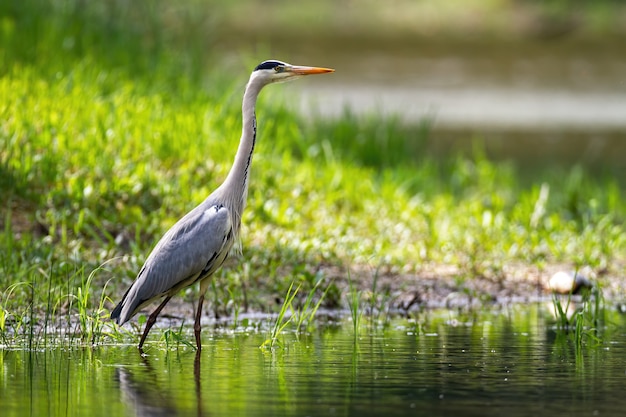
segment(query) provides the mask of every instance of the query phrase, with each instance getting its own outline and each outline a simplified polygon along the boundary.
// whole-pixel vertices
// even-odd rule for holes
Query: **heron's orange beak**
[[[288,68],[288,71],[298,75],[309,75],[327,73],[336,71],[334,69],[318,67],[298,66],[292,66]]]

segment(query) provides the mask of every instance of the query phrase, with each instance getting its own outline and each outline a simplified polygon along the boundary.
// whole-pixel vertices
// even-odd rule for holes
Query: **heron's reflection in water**
[[[153,416],[175,416],[180,414],[180,410],[176,408],[171,392],[161,388],[155,370],[147,356],[141,355],[144,368],[140,371],[135,368],[121,367],[116,369],[116,379],[118,383],[122,399],[137,417]],[[197,411],[197,416],[203,416],[201,382],[200,378],[201,370],[201,351],[197,351],[194,360],[194,376]]]

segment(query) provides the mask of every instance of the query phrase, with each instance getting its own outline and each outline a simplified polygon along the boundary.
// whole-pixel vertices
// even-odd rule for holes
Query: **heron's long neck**
[[[245,90],[242,107],[243,122],[242,127],[242,133],[239,145],[234,161],[233,165],[223,185],[224,195],[231,205],[235,215],[235,228],[238,230],[242,212],[245,206],[247,195],[249,170],[256,139],[256,129],[255,106],[257,98],[262,86],[259,85],[250,80]]]

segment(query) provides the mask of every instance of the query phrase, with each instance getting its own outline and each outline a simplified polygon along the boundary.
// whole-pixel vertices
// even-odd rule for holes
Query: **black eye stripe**
[[[258,65],[254,70],[254,71],[261,70],[266,70],[273,69],[280,66],[285,65],[282,62],[269,60],[270,61],[265,61]]]

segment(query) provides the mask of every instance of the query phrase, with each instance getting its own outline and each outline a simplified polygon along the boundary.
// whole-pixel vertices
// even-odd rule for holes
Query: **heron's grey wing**
[[[162,238],[148,257],[137,278],[117,308],[118,312],[117,316],[112,315],[121,324],[128,320],[144,305],[170,292],[180,289],[213,272],[224,260],[232,242],[232,227],[228,209],[221,205],[204,206],[200,205],[174,225]]]

